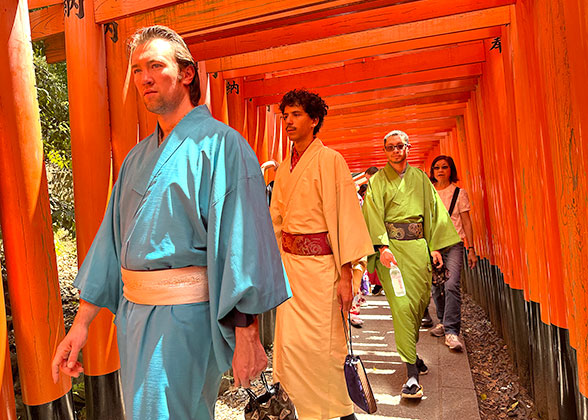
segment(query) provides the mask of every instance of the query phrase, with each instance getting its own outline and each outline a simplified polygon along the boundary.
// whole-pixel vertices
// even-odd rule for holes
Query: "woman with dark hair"
[[[469,212],[470,208],[469,198],[466,191],[457,187],[456,183],[459,179],[454,161],[450,156],[440,155],[433,160],[430,171],[430,179],[449,213],[452,221],[463,242],[441,250],[443,260],[449,272],[448,280],[441,286],[433,286],[432,293],[440,323],[430,330],[431,335],[439,337],[445,336],[445,343],[451,350],[462,351],[464,347],[459,338],[461,319],[461,299],[460,276],[463,263],[464,241],[468,244],[468,263],[471,269],[478,263],[473,244],[473,233],[472,224]]]

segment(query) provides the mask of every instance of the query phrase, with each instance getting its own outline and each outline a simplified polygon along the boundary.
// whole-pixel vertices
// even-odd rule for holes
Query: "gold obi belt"
[[[282,249],[288,253],[297,255],[310,256],[329,255],[333,254],[328,237],[328,232],[305,234],[293,234],[282,231]]]
[[[395,223],[385,222],[385,224],[388,236],[390,239],[399,240],[412,240],[421,239],[424,237],[423,232],[423,223]]]
[[[123,284],[123,293],[126,299],[136,304],[153,305],[177,305],[209,301],[207,267],[190,266],[181,268],[146,271],[138,271],[128,270],[121,267]]]

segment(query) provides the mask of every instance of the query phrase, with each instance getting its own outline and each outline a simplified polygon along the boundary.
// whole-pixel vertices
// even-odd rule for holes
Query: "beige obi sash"
[[[121,267],[123,284],[123,293],[126,299],[137,304],[154,305],[176,305],[209,301],[207,271],[206,267],[191,266],[182,268],[147,271],[134,271],[125,269]]]

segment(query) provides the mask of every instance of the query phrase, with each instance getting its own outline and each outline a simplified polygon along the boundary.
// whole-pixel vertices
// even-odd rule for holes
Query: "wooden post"
[[[94,0],[65,2],[66,57],[68,66],[68,87],[70,106],[70,120],[78,259],[79,265],[83,261],[103,218],[110,192],[111,182],[111,160],[109,111],[104,34],[104,27],[94,24]],[[118,370],[120,366],[113,315],[103,308],[91,325],[88,341],[83,351],[88,411],[88,419],[121,418],[123,411]]]
[[[229,125],[233,128],[238,131],[244,136],[247,134],[246,131],[245,117],[246,111],[245,102],[243,94],[243,78],[227,79],[225,83],[226,89],[228,117]]]
[[[23,0],[4,0],[0,9],[0,69],[0,78],[3,84],[0,94],[0,194],[0,214],[12,311],[23,400],[30,419],[45,419],[49,413],[63,419],[73,419],[70,378],[62,376],[57,384],[53,384],[51,376],[51,363],[54,350],[64,335],[64,326],[51,221],[46,173],[44,168],[38,105],[37,101],[27,2]],[[3,381],[2,417],[15,419],[13,395],[7,396],[3,393],[10,391],[11,384],[4,382],[8,375],[2,375]],[[11,369],[6,349],[6,322],[2,297],[0,325],[1,353],[5,358],[0,365],[6,372]]]
[[[116,180],[122,163],[127,154],[138,142],[138,120],[136,100],[136,90],[131,77],[125,39],[120,39],[120,34],[127,32],[127,19],[119,22],[113,22],[105,25],[105,32],[106,56],[110,123],[113,169],[114,180]]]
[[[228,125],[228,118],[226,90],[224,79],[222,73],[218,72],[207,75],[208,77],[210,90],[211,112],[213,117],[218,120]]]
[[[251,97],[247,101],[247,109],[246,113],[247,127],[247,135],[246,137],[250,146],[255,150],[255,143],[257,134],[258,120],[258,114],[255,103]]]

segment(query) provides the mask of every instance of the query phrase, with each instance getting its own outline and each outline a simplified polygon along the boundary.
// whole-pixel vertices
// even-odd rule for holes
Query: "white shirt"
[[[458,233],[462,240],[465,240],[465,231],[464,231],[461,217],[461,213],[469,211],[471,209],[468,195],[466,191],[460,188],[459,194],[452,214],[451,219]],[[448,211],[457,185],[451,183],[449,186],[441,190],[436,190]]]

